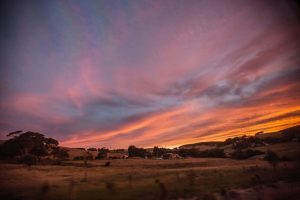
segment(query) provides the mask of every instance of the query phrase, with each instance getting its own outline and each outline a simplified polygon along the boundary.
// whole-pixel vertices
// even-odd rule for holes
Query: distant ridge
[[[293,134],[298,135],[300,135],[300,125],[295,126],[291,127],[275,132],[265,133],[258,133],[253,137],[257,137],[262,139],[265,138],[280,138],[284,136],[285,135]],[[184,144],[186,145],[179,146],[179,148],[191,148],[199,146],[205,146],[210,147],[208,146],[214,147],[218,146],[218,145],[223,143],[222,141],[216,142],[209,141],[205,142],[201,142],[189,144]]]
[[[285,135],[290,134],[297,133],[295,134],[300,134],[300,125],[296,125],[298,126],[295,126],[281,130],[276,132],[264,133],[259,133],[254,136],[260,138],[265,138],[270,137],[279,138]]]
[[[222,143],[223,142],[197,142],[199,143],[187,144],[184,145],[178,147],[180,148],[183,148],[193,146],[205,145],[206,146],[215,146]]]

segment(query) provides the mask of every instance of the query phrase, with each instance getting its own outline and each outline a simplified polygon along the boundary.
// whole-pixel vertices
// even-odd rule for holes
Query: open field
[[[287,199],[292,199],[300,196],[300,190],[299,163],[295,162],[281,162],[275,170],[268,162],[261,160],[242,160],[240,161],[228,159],[204,158],[186,158],[188,159],[166,160],[143,159],[109,160],[111,166],[103,167],[107,160],[89,161],[88,167],[84,167],[83,161],[71,161],[62,163],[62,165],[39,165],[30,167],[21,165],[13,164],[1,163],[0,168],[1,191],[0,195],[1,199],[104,199],[207,199]]]

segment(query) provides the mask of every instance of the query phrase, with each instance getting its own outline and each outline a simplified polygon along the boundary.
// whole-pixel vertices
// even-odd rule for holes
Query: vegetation
[[[265,153],[259,150],[254,150],[250,149],[244,150],[237,149],[239,150],[234,151],[231,155],[232,158],[237,159],[247,159],[254,156],[259,155],[261,155]]]
[[[130,157],[156,157],[163,158],[167,154],[178,154],[186,159],[170,159],[166,160],[154,159],[145,159],[107,160],[107,152],[124,153],[124,149],[110,150],[106,148],[72,149],[78,154],[74,157],[69,155],[71,149],[59,147],[57,141],[51,138],[47,138],[40,133],[17,131],[9,134],[10,139],[0,145],[1,159],[13,159],[17,162],[7,163],[3,162],[0,166],[0,175],[3,181],[0,182],[0,199],[114,199],[210,199],[233,199],[239,195],[243,195],[243,192],[239,193],[237,191],[247,188],[258,197],[262,195],[265,187],[272,184],[274,188],[274,195],[269,199],[298,197],[300,193],[292,193],[290,189],[288,192],[294,196],[280,196],[277,182],[292,184],[299,182],[300,178],[298,174],[299,167],[291,152],[298,148],[297,134],[291,133],[287,136],[278,137],[274,143],[267,143],[267,137],[259,138],[252,138],[256,136],[246,136],[231,138],[223,142],[209,143],[204,143],[206,150],[188,147],[175,149],[161,148],[156,146],[152,149],[146,149],[133,146],[129,146],[128,153]],[[65,166],[53,165],[40,165],[42,159],[52,159]],[[265,150],[264,159],[247,159],[257,155],[263,155]],[[39,164],[29,168],[22,165],[11,164],[19,162],[29,166]],[[93,155],[100,160],[86,161],[89,159],[93,159]],[[284,148],[289,148],[286,154],[282,154]],[[71,161],[71,157],[75,160],[82,160],[85,162]],[[234,159],[222,159],[227,156]],[[287,155],[290,159],[282,160]],[[272,168],[276,169],[275,177]]]
[[[147,200],[156,199],[245,199],[246,195],[251,195],[252,199],[266,199],[266,194],[269,199],[298,199],[300,190],[297,184],[300,177],[296,162],[286,162],[282,165],[278,165],[275,177],[270,165],[263,160],[237,160],[217,158],[188,158],[190,159],[167,160],[141,159],[111,160],[95,160],[89,162],[89,168],[86,168],[81,165],[77,165],[78,161],[68,161],[68,165],[61,166],[45,165],[38,165],[30,169],[23,166],[4,163],[0,165],[1,180],[0,185],[1,189],[0,194],[0,199],[22,199],[26,200],[33,199],[85,199],[126,200],[143,199]],[[232,198],[235,196],[239,196],[239,198]]]
[[[168,153],[172,153],[174,152],[170,149],[164,148],[159,148],[158,146],[154,146],[152,155],[155,157],[161,157],[165,154]]]
[[[52,149],[57,147],[58,145],[58,141],[52,138],[46,138],[43,134],[27,131],[29,132],[22,133],[22,131],[19,131],[8,134],[9,137],[13,136],[13,137],[6,141],[1,145],[0,153],[0,157],[3,159],[12,159],[18,157],[23,157],[29,155],[35,156],[38,161],[40,161],[40,158],[43,156],[49,155]]]
[[[97,148],[91,147],[93,148],[89,148],[86,150],[91,151],[98,151]]]
[[[283,130],[277,133],[276,137],[272,137],[262,132],[257,133],[255,136],[245,136],[230,138],[227,139],[223,142],[204,142],[188,145],[184,145],[178,148],[173,149],[163,148],[156,146],[152,149],[146,149],[137,147],[132,145],[128,147],[128,156],[133,157],[149,158],[153,157],[158,158],[166,158],[164,155],[172,153],[180,155],[182,157],[192,157],[196,158],[205,157],[210,157],[221,158],[230,157],[234,159],[247,159],[254,156],[263,154],[265,150],[262,151],[260,147],[263,147],[269,144],[274,144],[299,141],[299,134],[300,126],[296,126],[291,128]],[[30,131],[26,132],[20,131],[16,131],[8,134],[9,139],[0,145],[0,159],[5,160],[20,160],[18,161],[28,160],[30,156],[34,156],[36,161],[30,163],[39,163],[42,158],[50,159],[51,155],[53,159],[62,161],[70,158],[69,154],[69,150],[58,147],[58,141],[52,138],[47,138],[42,134]],[[122,153],[127,153],[124,149],[120,149],[110,150],[104,147],[102,148],[96,148],[92,147],[87,149],[81,148],[76,148],[83,151],[75,156],[72,155],[71,159],[76,160],[82,160],[103,159],[107,158],[107,152]],[[280,155],[280,158],[287,160],[293,160],[297,159],[297,155]],[[204,150],[200,150],[199,146],[204,145]],[[228,147],[235,151],[228,151]],[[23,158],[29,154],[28,158]],[[271,155],[266,155],[267,159]],[[171,157],[176,158],[176,156],[172,156]]]
[[[132,145],[128,147],[128,155],[131,157],[146,157],[148,154],[146,150],[142,148],[138,148]]]
[[[100,148],[102,149],[98,149],[98,156],[97,154],[96,159],[102,159],[106,157],[106,154],[110,151],[106,148]]]
[[[20,158],[20,162],[24,164],[29,166],[34,165],[37,163],[37,160],[35,156],[28,154]]]
[[[189,149],[181,149],[183,148],[179,149],[179,155],[183,157],[196,157],[194,158],[201,157],[214,157],[223,158],[227,157],[225,155],[224,149],[217,148],[205,150],[203,151],[199,151],[199,150],[195,148]]]
[[[219,145],[222,146],[229,145],[231,144],[233,149],[244,149],[256,146],[260,146],[263,145],[263,140],[254,136],[249,136],[243,135],[245,136],[239,137],[229,138],[224,141],[224,142]]]
[[[266,153],[265,158],[264,156],[265,160],[266,160],[275,168],[276,168],[280,160],[278,155],[274,152],[270,150],[269,149]]]
[[[69,156],[69,155],[67,151],[67,150],[64,149],[59,147],[53,147],[53,148],[52,152],[51,152],[54,157],[55,158],[59,160],[65,160],[70,157]]]
[[[74,158],[75,162],[77,160],[84,160],[84,157],[82,156],[75,156]]]

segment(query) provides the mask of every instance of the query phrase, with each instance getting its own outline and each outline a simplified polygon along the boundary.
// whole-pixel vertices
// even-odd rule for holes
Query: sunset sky
[[[61,146],[76,147],[97,147],[126,148],[131,144],[141,147],[152,147],[156,145],[167,147],[174,147],[184,144],[205,141],[216,141],[245,134],[254,134],[260,131],[270,132],[300,124],[300,30],[299,5],[291,1],[238,0],[234,1],[209,0],[205,1],[195,0],[131,1],[56,1],[13,1],[1,6],[1,18],[0,121],[0,139],[6,139],[6,134],[15,130],[36,131],[59,140]]]

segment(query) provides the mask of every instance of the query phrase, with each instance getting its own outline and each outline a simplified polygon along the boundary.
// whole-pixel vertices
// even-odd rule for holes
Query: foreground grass
[[[215,199],[217,194],[221,197],[227,198],[228,194],[235,188],[245,188],[271,185],[280,181],[298,183],[300,179],[299,174],[299,164],[295,162],[285,162],[280,164],[277,169],[273,169],[267,162],[260,160],[247,160],[239,161],[228,159],[200,159],[160,160],[135,159],[121,160],[110,160],[112,166],[104,167],[105,160],[97,161],[90,161],[88,167],[83,167],[82,162],[66,162],[61,166],[42,165],[27,167],[20,165],[2,163],[0,166],[0,199],[101,199],[105,200],[116,199],[150,199],[173,199],[197,197],[200,199]]]

